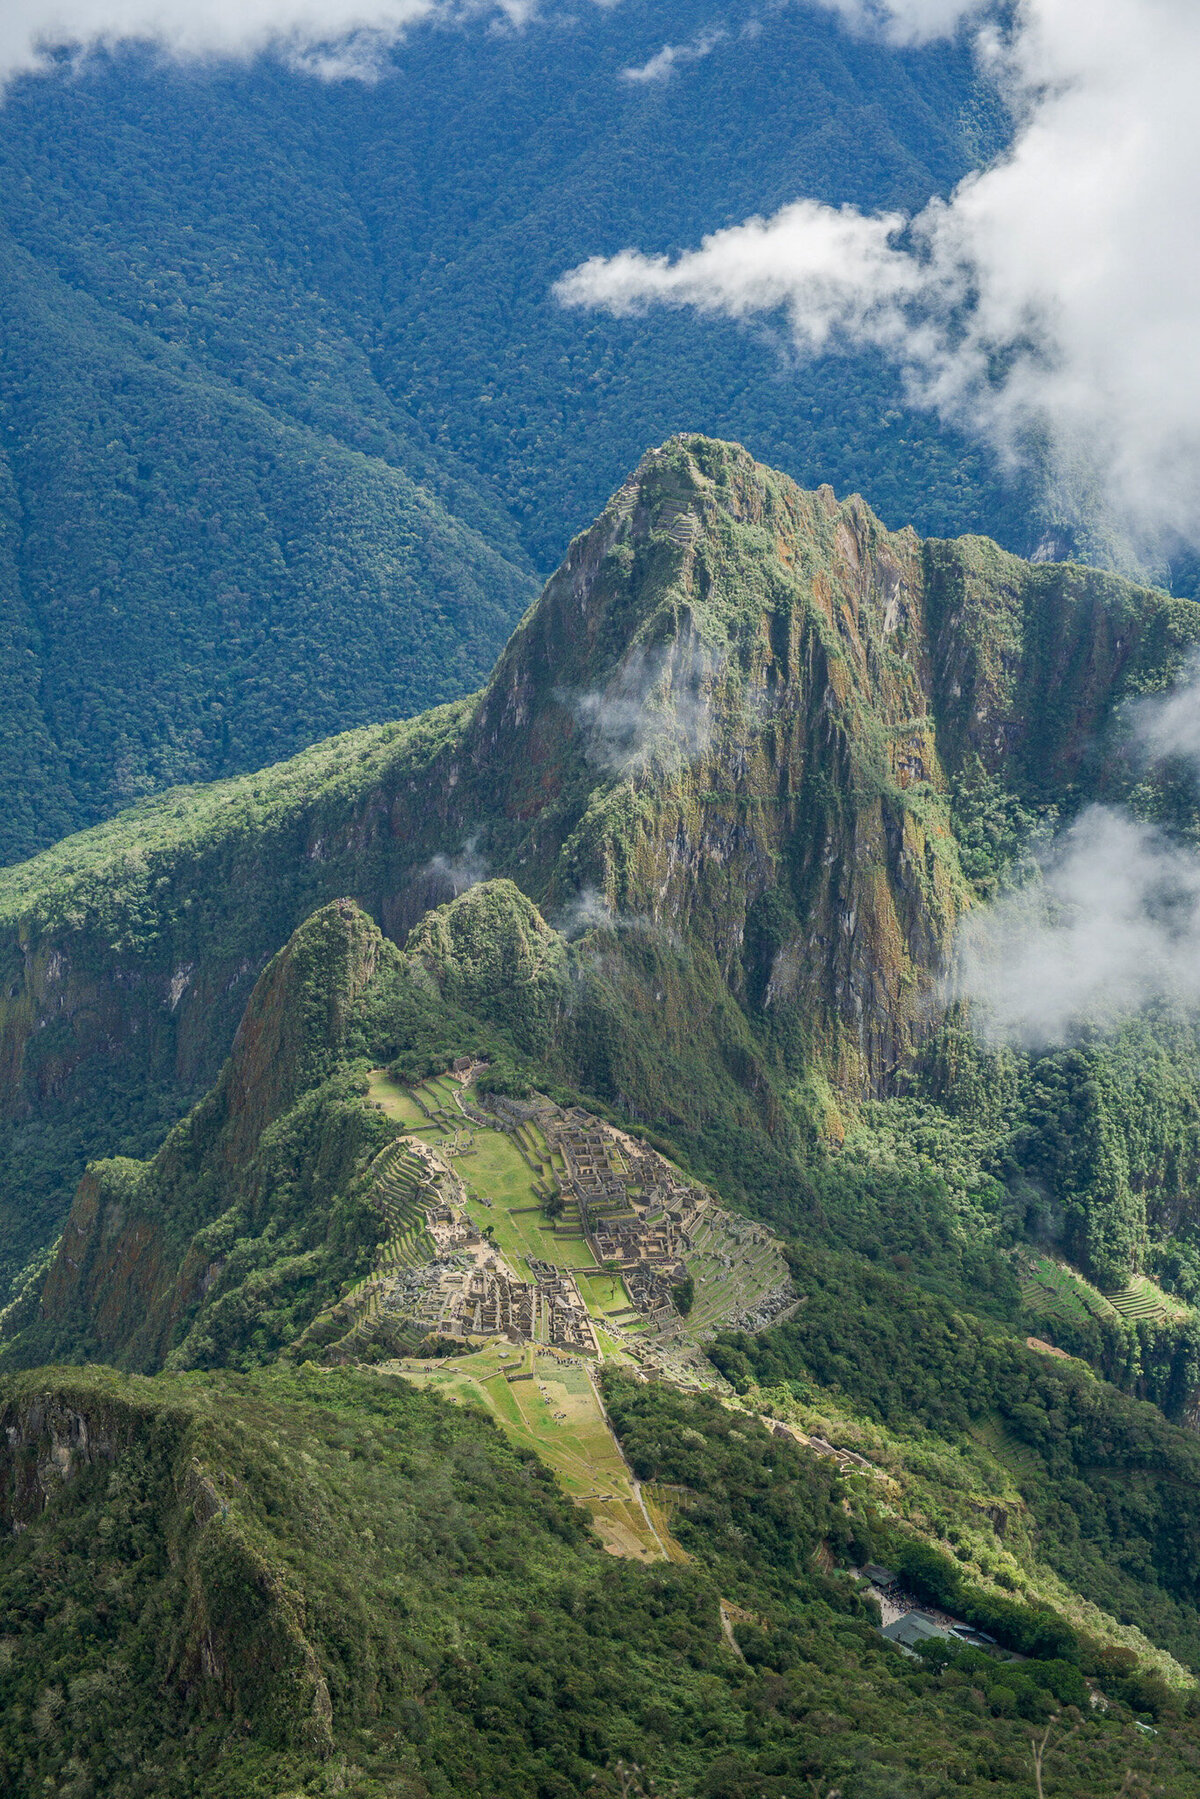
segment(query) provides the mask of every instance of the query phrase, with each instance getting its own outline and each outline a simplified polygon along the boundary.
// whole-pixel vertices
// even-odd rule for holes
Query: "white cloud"
[[[571,710],[583,733],[586,758],[593,764],[622,775],[652,767],[669,768],[691,760],[708,748],[711,740],[711,686],[721,667],[720,660],[690,638],[685,637],[648,649],[636,646],[625,658],[605,688],[576,693],[562,692],[557,697]]]
[[[909,260],[891,242],[906,222],[898,213],[869,218],[852,208],[836,209],[801,199],[766,220],[757,217],[704,239],[701,249],[671,260],[627,250],[609,258],[593,258],[562,278],[555,291],[565,305],[597,305],[617,314],[637,313],[653,303],[684,305],[743,318],[782,307],[788,310],[796,337],[809,350],[823,350],[838,335],[904,346],[905,327],[896,307],[918,288]]]
[[[800,348],[809,353],[874,345],[895,360],[910,400],[981,436],[1005,458],[1019,458],[1036,442],[1063,491],[1097,490],[1144,546],[1173,536],[1200,543],[1200,106],[1200,7],[1192,0],[1021,0],[1010,40],[984,25],[977,42],[1008,91],[1018,121],[1012,151],[910,220],[799,200],[774,215],[717,232],[674,261],[630,250],[571,270],[556,288],[563,303],[627,313],[656,303],[743,317],[783,310]],[[975,7],[894,0],[886,10],[892,33],[916,38],[970,17]],[[861,27],[873,10],[853,0],[825,0]]]
[[[840,15],[851,30],[866,33],[878,33],[891,42],[903,45],[920,44],[955,32],[962,23],[975,19],[989,10],[991,0],[816,0],[820,4]]]
[[[148,43],[177,58],[246,58],[265,51],[275,52],[302,71],[329,79],[373,79],[384,54],[412,26],[436,13],[459,15],[496,10],[517,25],[531,18],[537,0],[185,0],[8,0],[0,10],[0,83],[18,73],[45,69],[56,54],[82,55],[128,42]]]
[[[1106,1029],[1156,1001],[1200,1007],[1200,856],[1120,809],[1093,805],[1040,855],[1037,877],[991,904],[969,913],[960,928],[955,967],[944,996],[971,1002],[977,1027],[985,1037],[1036,1049],[1068,1043],[1095,1029]],[[1193,659],[1172,691],[1137,703],[1130,711],[1133,755],[1153,764],[1172,757],[1187,760],[1200,778],[1200,659]]]
[[[967,916],[960,934],[958,967],[949,994],[973,1002],[976,1026],[984,1037],[1034,1050],[1069,1043],[1094,1029],[1107,1029],[1155,1001],[1200,1005],[1200,858],[1115,808],[1090,807],[1045,856],[1042,878]]]
[[[713,29],[702,33],[688,43],[677,45],[667,44],[643,64],[624,68],[620,73],[623,80],[637,84],[653,84],[668,81],[679,66],[702,59],[708,55],[727,35],[723,30]]]
[[[420,872],[420,876],[439,897],[430,903],[442,903],[448,898],[455,898],[486,879],[488,874],[488,864],[478,851],[478,839],[473,834],[463,845],[456,856],[437,853]]]
[[[1184,677],[1168,694],[1139,701],[1130,713],[1135,742],[1150,762],[1160,762],[1172,757],[1189,762],[1200,774],[1200,655],[1194,655],[1185,670]]]
[[[587,886],[572,898],[555,921],[555,926],[564,937],[571,940],[595,929],[612,930],[616,925],[616,915],[606,896],[595,887]]]
[[[623,933],[651,939],[660,945],[677,949],[682,948],[681,941],[675,932],[647,914],[623,914],[616,911],[603,893],[590,885],[580,890],[563,909],[556,921],[556,929],[571,942],[595,930],[604,933]],[[594,954],[603,962],[608,962],[604,952],[598,949]]]

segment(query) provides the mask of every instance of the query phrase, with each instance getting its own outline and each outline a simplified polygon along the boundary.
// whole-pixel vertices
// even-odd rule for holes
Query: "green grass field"
[[[467,1208],[473,1223],[481,1230],[491,1225],[498,1247],[514,1264],[521,1278],[530,1279],[529,1255],[560,1267],[583,1269],[597,1267],[593,1254],[583,1237],[557,1234],[543,1213],[533,1187],[535,1176],[511,1139],[502,1131],[475,1127],[475,1154],[460,1167],[469,1189],[491,1201],[490,1206],[469,1198]]]
[[[629,1295],[620,1276],[599,1272],[592,1273],[584,1272],[578,1279],[579,1290],[593,1319],[603,1322],[612,1314],[620,1314],[630,1307]]]
[[[662,1559],[667,1552],[644,1515],[636,1497],[630,1473],[614,1441],[587,1370],[547,1349],[493,1344],[477,1352],[439,1362],[410,1359],[380,1365],[456,1403],[482,1407],[512,1439],[535,1451],[552,1469],[566,1493],[591,1514],[598,1535],[611,1552],[646,1561]],[[509,1383],[504,1372],[533,1374],[533,1378]]]
[[[542,1211],[532,1186],[533,1177],[517,1150],[501,1132],[477,1130],[475,1136],[477,1153],[461,1168],[470,1189],[492,1201],[490,1205],[469,1197],[466,1208],[473,1224],[482,1231],[491,1226],[496,1244],[513,1265],[520,1279],[532,1279],[527,1260],[531,1256],[563,1268],[584,1269],[597,1267],[593,1253],[583,1237],[555,1233]]]
[[[444,1108],[458,1116],[451,1092],[429,1082],[423,1083],[415,1091],[417,1097],[394,1081],[383,1070],[375,1070],[368,1076],[368,1097],[384,1111],[385,1115],[424,1140],[439,1143],[446,1141],[453,1133],[449,1125],[428,1116],[438,1108]]]

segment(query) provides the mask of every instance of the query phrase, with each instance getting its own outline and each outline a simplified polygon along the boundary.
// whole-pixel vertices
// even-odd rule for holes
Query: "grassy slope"
[[[433,1363],[415,1359],[380,1365],[441,1397],[478,1407],[490,1415],[508,1438],[534,1452],[555,1475],[563,1490],[589,1514],[597,1534],[609,1552],[644,1561],[668,1559],[661,1538],[650,1525],[635,1495],[630,1473],[615,1443],[590,1373],[550,1350],[494,1344],[470,1355]],[[501,1370],[535,1377],[509,1382]]]

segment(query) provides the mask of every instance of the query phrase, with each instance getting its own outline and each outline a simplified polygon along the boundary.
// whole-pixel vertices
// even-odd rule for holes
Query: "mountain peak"
[[[657,699],[659,713],[708,707],[717,670],[753,672],[764,636],[775,662],[785,661],[795,615],[816,605],[863,674],[866,637],[889,636],[908,620],[909,601],[921,591],[920,544],[912,530],[890,533],[857,495],[839,504],[828,486],[808,493],[787,477],[764,467],[739,445],[687,433],[648,452],[589,529],[574,540],[565,559],[512,637],[483,696],[474,732],[485,756],[494,757],[510,732],[529,733],[535,741],[534,761],[556,753],[563,737],[575,735],[592,764],[625,772],[637,763],[638,714]],[[686,752],[696,737],[686,719],[679,734]],[[624,754],[622,720],[635,749]],[[515,761],[519,782],[525,757]]]
[[[255,1110],[274,1117],[301,1091],[321,1080],[329,1062],[342,1052],[355,1003],[370,983],[386,946],[380,931],[354,900],[343,896],[319,908],[301,924],[259,977],[236,1035],[230,1061],[231,1111],[238,1113],[240,1096],[255,1095]]]

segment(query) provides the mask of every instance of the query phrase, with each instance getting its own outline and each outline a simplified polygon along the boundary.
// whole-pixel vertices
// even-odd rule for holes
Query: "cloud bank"
[[[1200,858],[1168,842],[1162,835],[1118,810],[1094,806],[1080,816],[1045,859],[1042,879],[967,917],[960,935],[958,968],[950,995],[972,1001],[977,1029],[986,1039],[1035,1050],[1068,1044],[1095,1030],[1107,1030],[1155,1001],[1200,1004]]]
[[[1200,856],[1119,808],[1092,806],[1041,856],[1038,876],[1027,885],[966,916],[959,933],[956,968],[944,996],[970,1001],[976,1027],[985,1038],[1033,1050],[1068,1044],[1096,1030],[1106,1030],[1155,1002],[1200,1006]],[[1134,759],[1154,764],[1173,758],[1188,763],[1200,779],[1200,660],[1194,659],[1173,691],[1136,704],[1129,712]]]
[[[1193,0],[1021,0],[1007,38],[974,7],[937,0],[824,0],[857,29],[881,20],[892,37],[915,42],[975,19],[978,51],[1007,90],[1017,124],[1011,152],[911,219],[798,200],[774,214],[716,232],[674,260],[630,249],[612,258],[594,258],[565,275],[555,290],[563,304],[626,313],[665,304],[740,318],[782,311],[802,352],[878,348],[896,364],[908,400],[977,435],[1012,463],[1037,452],[1062,496],[1097,496],[1145,552],[1172,540],[1200,543],[1200,229],[1200,114],[1194,92],[1200,63],[1200,9]]]
[[[818,4],[840,15],[850,29],[863,34],[882,35],[887,41],[900,45],[920,44],[954,33],[965,22],[975,19],[991,10],[991,0],[817,0]]]
[[[374,79],[384,55],[410,27],[435,14],[463,16],[495,10],[520,25],[536,11],[536,0],[185,0],[8,0],[0,10],[0,83],[20,73],[42,71],[64,55],[78,57],[129,42],[149,43],[175,58],[247,58],[266,51],[277,53],[299,70],[328,79]]]

